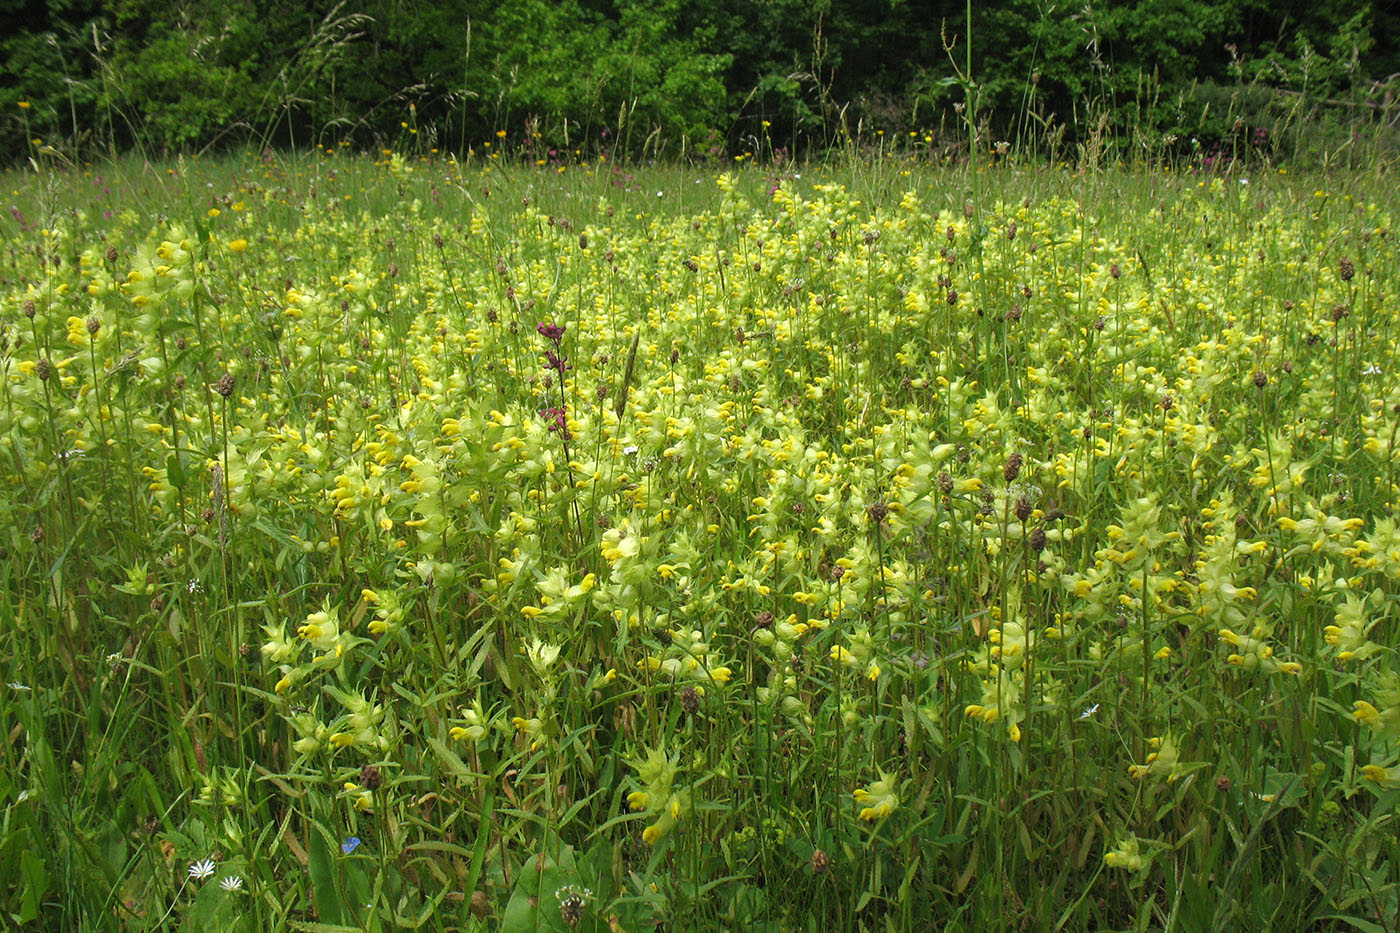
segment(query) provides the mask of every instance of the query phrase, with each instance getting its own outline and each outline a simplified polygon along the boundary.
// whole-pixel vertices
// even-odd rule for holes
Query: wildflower
[[[565,332],[565,327],[552,323],[547,323],[542,321],[536,324],[536,330],[539,334],[557,345],[560,343]]]
[[[220,881],[220,887],[225,891],[231,893],[239,891],[242,889],[244,882],[240,875],[231,875],[224,878]]]
[[[1362,767],[1361,771],[1364,778],[1380,785],[1386,789],[1393,789],[1400,788],[1400,765],[1387,768],[1373,764],[1370,764]]]
[[[480,741],[487,733],[489,721],[478,702],[470,708],[463,708],[462,717],[465,725],[451,727],[450,734],[453,740],[460,741],[464,740],[473,742]]]
[[[1266,674],[1283,673],[1298,675],[1301,671],[1301,665],[1296,662],[1279,662],[1273,658],[1274,648],[1264,640],[1269,635],[1267,626],[1257,625],[1249,636],[1242,636],[1229,629],[1221,629],[1218,634],[1221,640],[1238,647],[1240,651],[1227,656],[1227,663],[1247,671],[1258,671]]]
[[[369,632],[377,637],[398,630],[407,612],[402,606],[397,595],[391,591],[378,591],[366,588],[361,590],[361,595],[367,605],[375,606],[375,616],[368,626]]]
[[[530,750],[535,751],[541,748],[544,742],[544,724],[541,719],[534,717],[528,719],[516,716],[511,719],[512,724],[522,737],[528,739],[530,743]]]
[[[1198,763],[1183,763],[1179,761],[1179,752],[1172,736],[1168,734],[1150,739],[1149,744],[1155,751],[1148,755],[1144,764],[1129,766],[1130,777],[1141,780],[1150,774],[1160,777],[1165,777],[1169,783],[1174,782],[1202,765]]]
[[[213,875],[215,868],[215,862],[210,858],[205,858],[190,865],[188,871],[188,878],[192,880],[202,881]]]
[[[354,808],[360,811],[369,811],[373,805],[373,793],[353,781],[348,781],[343,784],[343,790],[351,801]]]
[[[354,852],[356,848],[360,845],[361,841],[357,836],[349,836],[342,842],[341,847],[343,854],[348,855]]]
[[[1379,619],[1367,619],[1366,606],[1368,602],[1384,602],[1381,591],[1377,589],[1367,597],[1359,597],[1354,594],[1348,594],[1343,605],[1335,610],[1335,624],[1324,627],[1325,641],[1338,649],[1336,657],[1339,661],[1363,659],[1381,650],[1380,646],[1368,640],[1366,636]]]
[[[1146,867],[1148,860],[1141,854],[1139,841],[1135,836],[1131,836],[1126,839],[1120,839],[1117,848],[1106,853],[1104,857],[1104,864],[1111,868],[1120,868],[1131,871],[1137,871]]]
[[[630,793],[627,798],[629,806],[633,811],[645,810],[657,816],[656,820],[643,831],[643,841],[653,846],[674,828],[681,816],[692,808],[689,791],[674,791],[673,784],[678,768],[679,755],[667,757],[664,748],[646,750],[646,758],[629,761],[629,765],[637,771],[637,777],[646,789]]]
[[[547,676],[549,670],[558,658],[560,651],[560,646],[548,644],[539,639],[533,639],[526,649],[527,657],[531,665],[539,676],[543,679]]]
[[[561,918],[567,926],[574,927],[579,923],[588,904],[593,899],[593,892],[588,888],[570,884],[555,890],[555,897],[559,904]]]
[[[881,771],[879,779],[865,788],[858,788],[852,793],[857,804],[865,804],[858,815],[860,819],[868,821],[885,818],[895,810],[899,803],[894,776]]]

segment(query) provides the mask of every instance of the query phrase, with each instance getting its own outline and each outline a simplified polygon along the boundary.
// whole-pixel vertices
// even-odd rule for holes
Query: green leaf
[[[331,849],[332,842],[322,827],[317,824],[312,827],[309,844],[309,869],[313,899],[319,919],[330,924],[341,924],[344,918],[343,904],[335,882],[335,864]]]
[[[585,909],[584,919],[576,926],[571,927],[565,922],[559,909],[561,898],[557,896],[570,886],[591,890],[591,885],[579,876],[572,848],[566,845],[558,851],[558,862],[546,855],[535,855],[528,858],[518,876],[502,920],[502,928],[506,930],[536,930],[566,933],[577,930],[601,929],[598,918],[592,908],[597,903],[596,896]]]
[[[1334,920],[1348,924],[1364,933],[1386,933],[1387,929],[1379,924],[1360,918],[1342,915],[1326,915],[1316,918],[1318,921],[1325,920]]]
[[[24,878],[25,885],[21,901],[20,912],[16,918],[17,922],[22,925],[38,918],[39,910],[49,886],[49,877],[43,859],[31,851],[25,850],[21,856],[21,872]]]

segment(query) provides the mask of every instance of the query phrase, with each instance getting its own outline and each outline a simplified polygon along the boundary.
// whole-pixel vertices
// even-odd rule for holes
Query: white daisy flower
[[[193,880],[202,881],[211,876],[215,870],[215,862],[209,858],[204,859],[193,863],[189,866],[189,873],[188,877]]]
[[[220,886],[225,892],[235,892],[241,890],[243,886],[243,879],[238,875],[231,875],[221,879]]]

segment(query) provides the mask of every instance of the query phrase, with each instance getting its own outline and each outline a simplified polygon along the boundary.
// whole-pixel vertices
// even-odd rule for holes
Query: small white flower
[[[215,870],[215,862],[209,858],[204,859],[193,863],[189,866],[189,873],[188,877],[193,880],[202,881],[211,876]]]
[[[189,581],[186,585],[187,592],[192,593],[202,592],[203,589],[202,584],[198,578],[196,578]]]
[[[231,875],[224,878],[220,881],[220,887],[227,892],[235,892],[241,890],[243,886],[243,879],[238,875]]]
[[[22,692],[28,692],[32,691],[32,687],[18,682],[7,682],[6,685],[9,689]]]
[[[660,198],[664,196],[664,192],[662,191],[657,191],[656,194],[657,197]]]
[[[639,448],[635,445],[627,445],[622,449],[623,454],[629,456],[636,454]]]
[[[1382,371],[1380,367],[1375,365],[1371,365],[1363,370],[1362,375],[1379,375]]]
[[[1079,715],[1078,720],[1084,720],[1094,716],[1100,708],[1100,704],[1096,703],[1087,708]]]

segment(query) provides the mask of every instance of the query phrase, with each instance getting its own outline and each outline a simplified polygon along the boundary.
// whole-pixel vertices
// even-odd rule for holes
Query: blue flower
[[[351,854],[359,845],[361,841],[358,837],[350,836],[345,839],[341,846],[342,852],[346,855]]]

